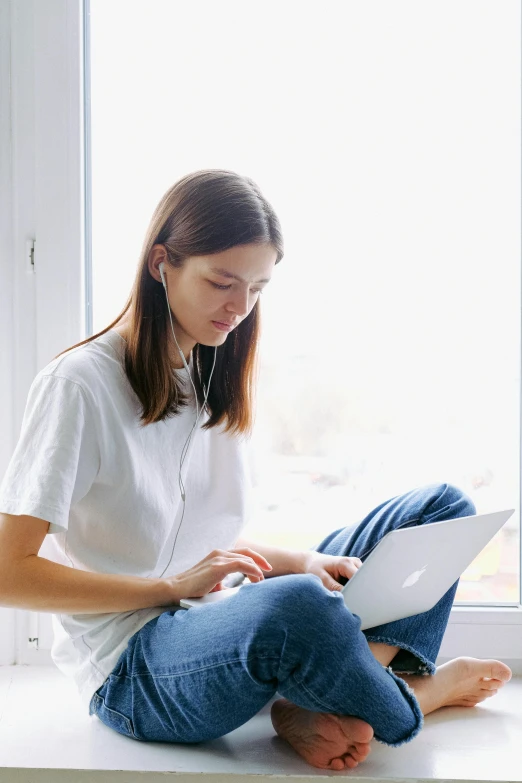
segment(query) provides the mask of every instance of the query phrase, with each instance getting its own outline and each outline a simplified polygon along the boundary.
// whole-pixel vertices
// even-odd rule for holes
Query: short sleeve
[[[72,506],[86,495],[93,483],[99,470],[100,460],[93,409],[82,388],[77,382],[54,375],[38,375],[31,386],[25,410],[19,439],[0,487],[0,512],[16,515],[31,515],[50,522],[49,533],[61,532],[68,527],[69,513]]]

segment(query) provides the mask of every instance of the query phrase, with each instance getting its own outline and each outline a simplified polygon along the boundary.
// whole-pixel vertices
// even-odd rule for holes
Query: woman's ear
[[[149,272],[153,278],[159,282],[162,282],[159,267],[160,264],[167,261],[167,252],[165,246],[161,244],[157,244],[152,247],[148,257],[148,266]]]

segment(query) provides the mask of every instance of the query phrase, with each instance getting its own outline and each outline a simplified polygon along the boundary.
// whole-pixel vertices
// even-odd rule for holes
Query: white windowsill
[[[274,734],[269,717],[269,708],[265,708],[246,725],[218,740],[195,746],[140,743],[114,733],[94,717],[89,717],[80,703],[73,685],[53,667],[0,667],[0,783],[73,783],[154,783],[165,780],[165,773],[174,773],[179,783],[193,781],[195,775],[205,775],[205,780],[240,783],[247,781],[291,777],[293,783],[303,783],[327,777],[344,777],[346,773],[331,773],[310,767]],[[450,708],[428,716],[424,730],[414,741],[394,750],[374,742],[370,758],[356,770],[346,775],[353,781],[483,781],[522,781],[522,678],[515,678],[497,696],[473,710]]]
[[[469,624],[492,625],[522,625],[522,606],[518,605],[509,607],[502,605],[470,606],[463,604],[457,604],[452,609],[449,621],[450,624],[459,624],[464,623]]]

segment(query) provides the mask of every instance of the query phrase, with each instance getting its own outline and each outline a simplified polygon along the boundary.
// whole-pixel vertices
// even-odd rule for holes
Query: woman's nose
[[[244,316],[248,313],[249,305],[249,295],[248,291],[238,291],[231,297],[227,305],[227,310],[234,313],[239,316]]]

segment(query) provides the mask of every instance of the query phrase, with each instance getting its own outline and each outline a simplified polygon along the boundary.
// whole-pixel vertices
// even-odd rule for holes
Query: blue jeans
[[[456,583],[431,611],[361,632],[359,618],[348,610],[341,594],[327,590],[316,575],[302,574],[269,578],[258,584],[247,584],[228,600],[193,610],[177,608],[167,610],[140,629],[130,640],[113,671],[91,699],[90,709],[108,726],[137,740],[194,743],[223,736],[248,721],[277,693],[307,710],[359,717],[372,726],[377,740],[396,747],[412,739],[422,728],[423,716],[413,692],[395,672],[432,674],[455,595]],[[459,489],[447,484],[419,488],[376,507],[360,524],[335,531],[314,549],[327,554],[357,556],[363,561],[389,530],[475,514],[473,503]],[[388,669],[377,662],[368,645],[369,641],[383,642],[401,649]]]

